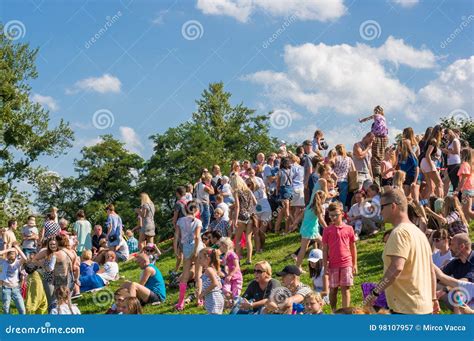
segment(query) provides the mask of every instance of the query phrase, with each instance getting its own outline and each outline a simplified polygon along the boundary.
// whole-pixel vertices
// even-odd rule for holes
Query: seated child
[[[81,256],[80,272],[80,276],[79,280],[80,284],[80,291],[83,292],[103,287],[105,284],[101,277],[97,273],[99,270],[99,265],[92,261],[92,252],[89,250],[84,250]]]
[[[304,300],[304,305],[305,309],[304,314],[323,314],[323,313],[322,309],[324,305],[324,301],[319,293],[312,293],[308,295],[307,295]]]
[[[70,290],[64,286],[60,286],[55,289],[55,296],[57,300],[57,306],[51,310],[51,314],[56,315],[81,315],[80,311],[77,306],[71,303],[71,298]]]
[[[222,236],[226,237],[230,236],[230,227],[229,220],[224,220],[224,211],[220,208],[216,208],[214,212],[214,217],[216,219],[212,221],[209,226],[210,231],[219,231]]]
[[[154,264],[158,259],[161,254],[161,252],[158,248],[156,244],[152,243],[149,243],[144,247],[143,252],[148,255],[150,260],[150,264]]]
[[[23,298],[21,294],[20,281],[20,271],[23,263],[28,259],[20,248],[18,243],[14,241],[13,247],[2,251],[0,251],[0,256],[6,255],[6,258],[0,258],[0,268],[2,269],[0,273],[0,284],[2,292],[3,310],[3,314],[9,314],[11,301],[12,297],[19,314],[25,314],[25,306]],[[17,258],[19,254],[20,258]]]
[[[97,274],[101,277],[105,285],[107,285],[110,281],[114,281],[118,279],[119,269],[118,265],[116,261],[116,256],[114,252],[112,251],[107,251],[106,256],[106,261],[103,268],[98,270]]]
[[[360,234],[362,230],[362,223],[363,225],[362,219],[363,217],[361,212],[362,212],[363,207],[366,196],[364,191],[357,191],[354,196],[355,202],[350,209],[348,213],[349,222],[348,222],[354,229],[355,234],[357,238]]]
[[[25,270],[28,275],[27,278],[27,291],[25,301],[26,314],[39,315],[48,314],[48,304],[46,294],[43,285],[42,278],[38,271],[37,272],[38,267],[32,262],[27,262],[25,265]]]

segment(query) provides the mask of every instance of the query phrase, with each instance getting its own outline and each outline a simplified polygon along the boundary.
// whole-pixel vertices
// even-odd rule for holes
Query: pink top
[[[392,162],[383,160],[382,163],[385,167],[385,169],[389,169],[393,168]],[[384,176],[383,175],[383,179],[389,179],[393,177],[393,171],[389,172]]]
[[[233,269],[239,268],[234,274],[233,273],[232,279],[242,279],[242,274],[240,270],[239,265],[239,258],[238,256],[235,252],[231,251],[227,253],[226,254],[223,261],[224,265],[227,266],[229,273],[230,273],[235,270]],[[237,266],[234,265],[237,264]]]
[[[350,245],[355,242],[355,238],[354,231],[352,227],[343,223],[341,226],[331,225],[324,229],[322,238],[323,244],[328,244],[328,254],[329,268],[340,268],[352,266],[352,256],[350,250]]]
[[[474,180],[471,168],[470,166],[467,162],[463,162],[460,167],[457,175],[461,178],[461,176],[468,176],[461,191],[465,191],[463,190],[469,191],[474,189]]]

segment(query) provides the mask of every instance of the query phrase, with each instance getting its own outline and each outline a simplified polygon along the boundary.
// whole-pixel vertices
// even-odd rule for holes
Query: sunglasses
[[[254,273],[259,274],[261,274],[265,272],[265,271],[258,269],[254,269]]]
[[[340,213],[338,214],[329,214],[329,217],[332,218],[336,218],[341,215]]]
[[[381,210],[386,206],[393,204],[393,202],[389,202],[391,203],[387,203],[383,204],[380,206]]]
[[[443,241],[446,239],[438,238],[434,238],[433,241],[436,242]]]
[[[202,241],[208,241],[210,239],[208,238],[202,238]]]

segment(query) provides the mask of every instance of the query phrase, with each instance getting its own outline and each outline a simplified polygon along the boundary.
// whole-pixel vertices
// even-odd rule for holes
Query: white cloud
[[[408,117],[420,122],[423,118],[437,118],[444,117],[454,110],[463,110],[472,115],[474,107],[473,95],[474,93],[474,55],[469,58],[457,60],[439,73],[438,77],[419,90],[416,96],[416,101],[407,110]]]
[[[98,137],[93,137],[95,138],[89,138],[79,139],[75,141],[74,146],[82,149],[84,147],[90,147],[98,144],[103,142],[102,138]]]
[[[419,0],[392,0],[392,4],[393,3],[405,8],[409,8],[414,6],[419,3]]]
[[[125,148],[134,153],[140,154],[140,153],[144,148],[137,133],[135,132],[133,128],[129,127],[125,127],[121,126],[119,128],[122,140],[125,142]]]
[[[391,36],[389,36],[386,42],[380,47],[376,49],[370,49],[382,60],[386,60],[398,65],[399,64],[404,64],[413,68],[431,68],[435,66],[436,60],[436,56],[429,50],[425,48],[418,50],[411,46],[405,44],[404,39],[397,39]]]
[[[436,58],[432,52],[426,49],[419,50],[406,44],[403,40],[389,37],[383,45],[376,49],[364,44],[359,44],[352,46],[345,44],[331,46],[321,43],[317,45],[309,43],[297,46],[285,45],[284,58],[287,68],[287,72],[278,72],[266,70],[255,72],[242,78],[264,86],[266,96],[276,103],[289,103],[298,105],[313,113],[318,113],[325,109],[348,115],[364,115],[370,113],[376,104],[382,104],[387,111],[401,110],[415,99],[415,93],[390,74],[385,67],[384,62],[397,65],[401,64],[414,68],[427,68],[434,67]],[[397,48],[397,55],[392,52],[392,48]]]
[[[34,94],[31,98],[32,101],[40,104],[48,109],[52,111],[56,111],[60,108],[55,99],[49,96],[45,96],[38,94]]]
[[[100,77],[93,77],[87,78],[77,81],[74,85],[72,89],[67,89],[65,94],[73,94],[77,93],[81,91],[92,91],[100,93],[109,93],[107,92],[115,93],[119,93],[121,89],[121,81],[116,77],[109,74],[105,74]]]
[[[286,0],[198,0],[197,6],[204,14],[213,15],[221,15],[230,16],[241,22],[247,22],[252,14],[258,11],[276,17],[293,16],[300,20],[315,20],[324,22],[337,19],[347,13],[347,9],[344,5],[343,0],[319,0],[315,1],[301,0],[294,0],[290,1]]]

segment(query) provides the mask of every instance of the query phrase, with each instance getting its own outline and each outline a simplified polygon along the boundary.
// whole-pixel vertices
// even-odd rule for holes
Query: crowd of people
[[[382,107],[376,106],[372,115],[359,121],[373,121],[370,131],[348,151],[342,143],[330,149],[320,129],[293,152],[283,143],[277,152],[266,156],[260,152],[253,163],[248,160],[232,162],[229,175],[223,175],[219,165],[213,165],[211,171],[203,169],[197,183],[178,186],[171,220],[174,228],[173,249],[176,260],[174,271],[170,271],[168,288],[178,289],[178,301],[171,303],[178,312],[193,304],[203,307],[209,314],[322,314],[325,305],[335,314],[389,313],[396,314],[437,314],[441,307],[457,313],[474,313],[474,258],[468,227],[474,215],[472,208],[474,185],[471,148],[456,129],[446,129],[439,125],[428,128],[424,134],[416,136],[412,128],[405,128],[400,139],[389,145],[387,121]],[[37,229],[35,216],[30,216],[18,232],[16,219],[10,220],[0,236],[0,277],[3,312],[9,314],[12,298],[19,314],[80,314],[79,308],[71,301],[82,293],[100,290],[120,278],[120,263],[134,260],[142,271],[137,281],[123,281],[114,296],[115,302],[107,314],[141,314],[143,306],[161,304],[167,300],[165,279],[159,269],[161,252],[155,243],[155,206],[147,193],[141,193],[136,227],[126,230],[113,204],[108,204],[106,224],[92,227],[83,210],[79,210],[72,226],[63,218],[58,220],[58,211],[55,207],[46,215],[42,230]],[[351,296],[355,275],[359,273],[357,245],[361,239],[369,238],[383,232],[383,275],[378,283],[362,283],[363,307],[351,306]],[[302,235],[300,247],[287,257],[289,264],[274,275],[269,261],[253,262],[253,255],[266,249],[267,233]],[[254,279],[244,288],[242,264],[253,266]],[[301,275],[309,273],[310,283],[303,283]],[[307,259],[308,268],[302,268]]]

